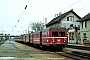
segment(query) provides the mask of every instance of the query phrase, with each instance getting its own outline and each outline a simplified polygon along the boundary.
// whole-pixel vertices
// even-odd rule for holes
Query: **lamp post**
[[[29,33],[29,25],[28,27],[28,35]]]
[[[29,28],[29,27],[31,23],[32,22],[28,23],[28,35],[30,33]]]
[[[23,30],[23,35],[25,31],[26,30]]]

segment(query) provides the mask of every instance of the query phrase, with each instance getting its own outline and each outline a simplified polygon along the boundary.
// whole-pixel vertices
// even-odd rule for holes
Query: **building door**
[[[69,35],[69,37],[70,43],[74,43],[74,32],[70,32]]]

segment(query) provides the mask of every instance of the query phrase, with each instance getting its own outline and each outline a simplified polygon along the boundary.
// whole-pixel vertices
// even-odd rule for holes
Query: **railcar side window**
[[[58,34],[62,37],[65,36],[65,32],[61,32]]]
[[[42,37],[46,37],[46,32],[43,32],[42,35]]]
[[[58,32],[52,32],[52,36],[55,37],[59,36],[58,35]]]

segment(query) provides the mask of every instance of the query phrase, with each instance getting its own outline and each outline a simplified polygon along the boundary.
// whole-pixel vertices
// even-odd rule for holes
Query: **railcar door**
[[[49,38],[49,31],[48,30],[46,31],[42,31],[42,40],[41,41],[43,45],[46,45],[50,43]]]
[[[56,41],[58,38],[58,31],[52,31],[52,38],[50,39],[53,44],[56,44],[58,42]]]
[[[29,33],[28,40],[29,38],[29,44],[30,42],[30,35]]]

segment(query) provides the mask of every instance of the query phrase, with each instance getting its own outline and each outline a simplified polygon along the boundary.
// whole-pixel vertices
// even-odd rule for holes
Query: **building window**
[[[70,27],[73,27],[73,24],[70,24]]]
[[[84,21],[82,23],[82,28],[87,28],[87,23],[88,22]]]
[[[70,40],[74,40],[74,33],[72,32],[73,33],[69,33],[69,38]]]
[[[85,36],[86,36],[86,33],[82,34]]]
[[[87,40],[86,33],[83,33],[83,40]]]
[[[67,16],[67,21],[74,21],[74,17],[73,16],[69,16],[68,18]]]

